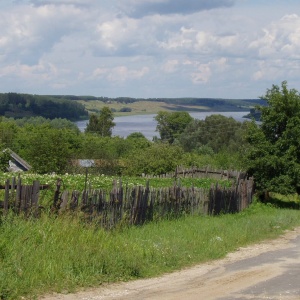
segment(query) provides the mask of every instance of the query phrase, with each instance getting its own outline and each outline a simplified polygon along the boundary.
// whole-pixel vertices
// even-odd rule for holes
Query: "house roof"
[[[95,161],[91,159],[79,159],[78,162],[81,167],[90,167],[95,166]]]
[[[20,165],[26,170],[30,170],[32,168],[30,164],[29,164],[18,155],[10,149],[8,148],[3,151],[8,151],[11,157],[12,158]]]

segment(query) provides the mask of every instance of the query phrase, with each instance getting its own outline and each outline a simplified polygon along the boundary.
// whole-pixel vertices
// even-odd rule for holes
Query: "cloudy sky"
[[[208,97],[231,98],[256,98],[262,95],[274,84],[280,85],[283,80],[287,80],[290,88],[300,89],[300,0],[295,0],[0,0],[0,92],[13,92],[39,94],[65,94],[116,97],[123,96],[149,98],[154,97]]]

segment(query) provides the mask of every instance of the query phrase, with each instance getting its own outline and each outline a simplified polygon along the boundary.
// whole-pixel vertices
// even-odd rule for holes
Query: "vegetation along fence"
[[[187,168],[181,166],[177,166],[175,172],[157,175],[144,175],[144,177],[149,178],[178,178],[182,177],[195,178],[210,178],[221,179],[242,178],[246,178],[246,173],[244,172],[229,170],[216,170],[206,167],[208,168],[204,168],[192,167],[187,169]]]
[[[88,189],[82,192],[78,191],[61,191],[61,182],[58,180],[55,193],[53,199],[52,212],[58,213],[80,211],[89,220],[96,220],[102,226],[106,228],[110,228],[120,223],[131,225],[139,225],[149,221],[178,217],[184,215],[190,214],[203,215],[214,215],[222,213],[233,213],[241,211],[251,203],[254,190],[253,179],[240,179],[231,187],[222,187],[217,184],[210,187],[210,189],[181,187],[176,185],[168,188],[151,188],[148,181],[146,186],[127,187],[120,183],[115,182],[112,191]],[[14,179],[11,185],[8,179],[4,187],[5,191],[4,200],[0,202],[0,206],[5,213],[10,209],[18,213],[23,212],[28,213],[33,212],[36,214],[39,207],[39,190],[48,187],[41,185],[37,180],[30,186],[21,185],[20,178],[16,184]]]

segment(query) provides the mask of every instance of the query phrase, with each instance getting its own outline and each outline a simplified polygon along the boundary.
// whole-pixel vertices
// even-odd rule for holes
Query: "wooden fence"
[[[216,215],[222,213],[232,213],[239,212],[248,207],[252,201],[254,190],[253,178],[248,179],[239,179],[238,182],[229,188],[218,185],[212,185],[210,189],[198,188],[189,188],[177,186],[166,188],[150,188],[149,184],[145,187],[141,186],[129,187],[114,183],[114,188],[109,192],[102,190],[87,190],[83,192],[75,191],[63,191],[56,203],[56,208],[58,212],[69,211],[83,211],[88,219],[97,219],[102,227],[110,228],[121,222],[130,225],[140,225],[149,221],[171,218],[175,218],[184,215]]]
[[[39,196],[40,190],[44,189],[48,189],[50,187],[47,185],[41,185],[39,181],[33,181],[33,185],[22,185],[21,178],[12,178],[12,180],[6,180],[5,185],[0,185],[0,189],[4,190],[4,200],[0,202],[0,207],[4,213],[7,213],[10,208],[16,213],[22,213],[29,214],[33,213],[36,215],[39,209]]]
[[[115,183],[113,189],[109,192],[102,190],[95,190],[89,189],[82,192],[78,191],[61,191],[60,181],[57,182],[57,187],[53,199],[52,212],[60,214],[66,212],[71,212],[80,211],[87,220],[93,220],[98,222],[100,226],[107,228],[111,228],[119,224],[136,225],[140,225],[146,222],[170,218],[175,218],[184,215],[214,215],[222,213],[233,213],[238,212],[248,207],[252,200],[253,192],[253,180],[251,179],[241,179],[230,188],[222,187],[218,185],[213,185],[210,189],[196,188],[189,188],[177,186],[166,188],[151,188],[148,183],[146,187],[141,186],[129,187],[125,186],[121,183]],[[48,187],[40,185],[37,180],[31,185],[22,185],[20,180],[16,183],[7,181],[5,185],[5,200],[1,202],[2,210],[6,213],[10,208],[17,213],[22,212],[26,214],[33,213],[37,215],[39,204],[39,190]]]

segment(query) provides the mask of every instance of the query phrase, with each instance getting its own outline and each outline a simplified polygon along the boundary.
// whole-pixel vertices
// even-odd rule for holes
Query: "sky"
[[[235,99],[258,98],[274,85],[279,85],[286,80],[289,88],[300,89],[300,0],[1,0],[0,5],[0,93],[12,92],[48,95],[88,95],[100,97],[168,98],[181,97],[219,98]]]

